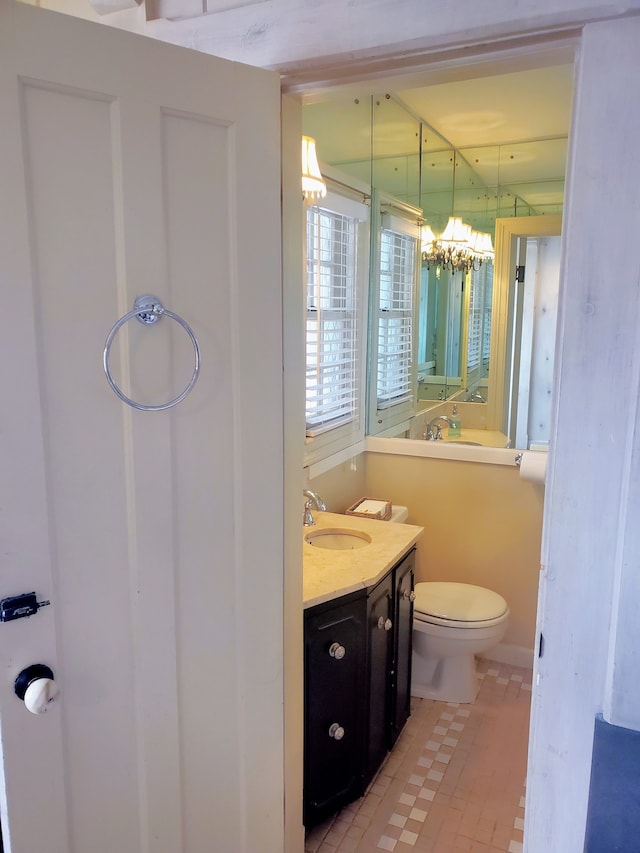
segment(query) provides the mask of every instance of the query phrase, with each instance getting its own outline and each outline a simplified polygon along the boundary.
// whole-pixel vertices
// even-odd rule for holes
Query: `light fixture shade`
[[[487,258],[493,258],[494,252],[490,233],[480,232],[480,239],[477,246],[477,251]]]
[[[461,218],[457,217],[450,217],[446,227],[440,238],[443,244],[454,244],[464,246],[468,244],[471,234],[471,226],[463,223]]]
[[[473,252],[477,252],[479,243],[481,238],[481,233],[476,231],[472,229],[469,237],[468,246],[469,250]]]
[[[423,252],[430,252],[437,238],[429,225],[423,225],[421,229],[421,243]]]
[[[315,140],[307,136],[302,136],[302,189],[304,198],[315,201],[326,196],[326,186],[321,173],[318,162],[316,153]]]

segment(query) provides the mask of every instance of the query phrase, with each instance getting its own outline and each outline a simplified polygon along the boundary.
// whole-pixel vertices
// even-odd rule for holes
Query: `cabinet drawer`
[[[362,793],[362,757],[364,742],[364,706],[366,667],[364,629],[366,618],[366,596],[359,593],[356,598],[342,599],[339,606],[315,608],[305,618],[305,778],[304,782],[305,826],[313,825]]]

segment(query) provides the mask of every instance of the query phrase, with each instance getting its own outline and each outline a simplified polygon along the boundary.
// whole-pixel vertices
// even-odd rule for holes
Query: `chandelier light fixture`
[[[315,140],[312,137],[302,136],[302,185],[303,199],[315,202],[326,196],[326,185],[322,176],[318,163],[315,144]]]
[[[468,272],[474,269],[478,270],[484,261],[493,260],[494,253],[490,234],[483,232],[476,232],[459,217],[450,217],[446,227],[440,236],[436,236],[428,225],[422,226],[422,260],[426,262],[428,270],[432,267]]]

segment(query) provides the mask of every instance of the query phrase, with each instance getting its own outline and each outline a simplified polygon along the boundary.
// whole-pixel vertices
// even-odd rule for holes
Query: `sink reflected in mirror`
[[[455,439],[442,439],[443,443],[448,443],[461,445],[472,446],[483,446],[481,442],[470,441]]]
[[[333,528],[322,528],[310,532],[305,535],[305,541],[312,546],[332,550],[353,550],[364,547],[371,543],[372,539],[367,533],[355,529]]]

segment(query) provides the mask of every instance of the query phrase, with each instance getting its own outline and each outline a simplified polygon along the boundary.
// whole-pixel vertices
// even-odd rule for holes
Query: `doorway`
[[[516,401],[522,398],[525,389],[524,370],[518,365],[517,372],[515,365],[516,359],[511,355],[507,357],[507,336],[511,334],[511,353],[516,341],[521,344],[526,335],[521,313],[517,328],[514,319],[514,312],[518,301],[514,293],[513,280],[503,285],[504,296],[506,303],[502,307],[497,294],[494,306],[494,319],[497,312],[504,306],[504,313],[502,323],[502,333],[497,339],[499,343],[501,355],[500,365],[495,372],[497,377],[506,377],[505,381],[498,378],[497,382],[501,390],[490,398],[493,412],[501,424],[504,419],[503,409],[506,404],[511,409],[511,399],[515,396]],[[525,223],[534,220],[545,220],[543,232],[537,232],[533,228],[533,237],[540,240],[543,234],[560,234],[561,213],[556,210],[545,216],[536,215],[538,212],[533,205],[526,208],[520,207],[516,204],[517,212],[521,215],[512,217],[520,222],[520,237],[524,247],[526,234]],[[338,163],[338,168],[348,168],[367,169],[370,176],[381,173],[380,163],[376,164],[373,157],[367,166],[355,161]],[[404,166],[404,175],[410,177],[412,168],[411,155],[405,153],[398,157],[393,168],[397,169],[395,176]],[[496,217],[496,225],[502,219],[508,220],[513,210],[509,211],[505,210],[501,216]],[[502,262],[506,269],[511,269],[512,259],[510,254],[507,259]],[[495,243],[497,252],[502,243],[502,237],[499,238],[496,230]],[[530,604],[533,615],[536,611],[537,602],[533,595]],[[529,320],[530,353],[533,354],[531,348],[533,344],[532,336],[533,332]],[[532,298],[526,300],[530,318],[532,307]],[[535,251],[536,246],[532,243],[528,247],[531,258]],[[376,91],[380,91],[383,85],[393,86],[393,82],[387,79]],[[345,107],[348,97],[341,97],[341,107]],[[322,157],[321,140],[317,140],[319,153]],[[306,134],[314,132],[305,125],[304,130]],[[499,259],[496,255],[496,276],[497,278]],[[555,335],[555,322],[554,327],[550,334],[551,340]],[[523,297],[519,301],[521,312],[524,303]],[[514,370],[518,380],[514,386]],[[349,97],[353,96],[354,92],[353,87],[349,93]],[[539,568],[540,554],[538,550],[537,559]],[[321,94],[315,93],[314,97],[322,98]],[[451,204],[451,192],[448,197],[448,203]],[[461,194],[457,194],[460,200],[465,197]],[[511,245],[511,235],[509,235],[509,248]],[[520,417],[522,421],[522,400]],[[345,95],[344,91],[340,91],[341,96]],[[534,639],[532,635],[531,640],[533,647]],[[325,93],[328,99],[331,93]],[[515,415],[518,415],[517,405]],[[542,185],[537,188],[543,190]],[[515,230],[514,236],[519,233]],[[527,439],[527,447],[530,445]]]

